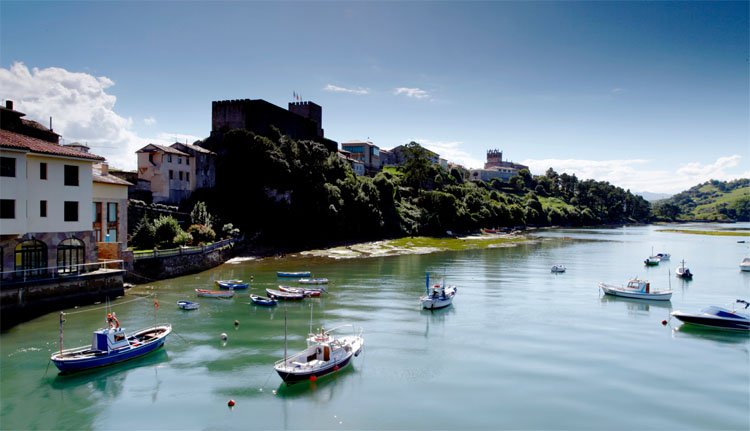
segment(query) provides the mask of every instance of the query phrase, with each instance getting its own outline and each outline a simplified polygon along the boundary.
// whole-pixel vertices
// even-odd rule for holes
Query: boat
[[[274,306],[278,303],[276,299],[261,296],[253,294],[251,294],[250,297],[253,304],[263,306]]]
[[[179,308],[186,310],[193,310],[198,309],[200,305],[199,303],[186,300],[181,300],[176,302]]]
[[[750,259],[749,257],[745,257],[741,262],[739,266],[741,271],[748,272],[750,272]]]
[[[266,292],[269,297],[276,300],[301,300],[305,298],[305,294],[301,293],[283,292],[283,291],[266,288]]]
[[[311,276],[311,272],[307,271],[289,272],[283,272],[279,271],[278,273],[277,271],[277,277],[296,278],[304,278],[309,277]]]
[[[320,289],[309,289],[287,286],[279,285],[278,290],[282,292],[289,293],[301,294],[307,297],[320,297],[322,292]]]
[[[566,271],[566,267],[562,264],[557,264],[552,266],[551,271],[553,273],[563,273]]]
[[[741,299],[736,299],[735,305],[732,309],[716,306],[710,306],[704,309],[699,313],[688,313],[677,310],[671,313],[672,316],[685,323],[710,328],[731,330],[750,331],[750,314],[746,310],[750,304],[749,302]],[[744,304],[741,311],[736,309],[736,304]]]
[[[457,286],[446,286],[444,277],[440,282],[430,286],[430,278],[429,273],[426,273],[426,294],[420,297],[420,302],[423,308],[432,310],[446,307],[451,305],[453,299],[457,292]]]
[[[304,381],[314,381],[323,376],[339,371],[349,365],[353,357],[359,356],[364,346],[364,340],[362,336],[363,330],[352,325],[343,325],[330,330],[321,330],[319,334],[312,334],[308,339],[308,345],[304,350],[287,357],[286,339],[286,316],[285,318],[285,357],[274,364],[274,369],[287,385]],[[347,327],[352,327],[353,335],[334,335],[333,331],[338,331]]]
[[[109,313],[107,317],[108,326],[94,331],[91,345],[62,350],[62,334],[61,338],[61,350],[51,355],[50,359],[62,373],[81,371],[110,365],[139,357],[154,351],[163,346],[167,336],[171,333],[172,327],[168,324],[163,324],[139,330],[130,335],[126,334],[125,329],[121,327],[114,313]],[[64,313],[60,314],[61,335]]]
[[[685,267],[685,263],[683,259],[681,263],[681,264],[675,271],[677,277],[685,279],[692,279],[694,273],[690,272],[689,268]]]
[[[234,290],[219,290],[195,289],[197,296],[203,297],[226,298],[232,298],[234,295]]]
[[[302,284],[311,285],[317,285],[328,284],[329,280],[326,278],[302,278],[298,280],[298,283]]]
[[[603,283],[599,283],[599,287],[604,293],[609,295],[637,299],[669,301],[672,295],[672,290],[652,290],[650,284],[647,280],[641,280],[636,278],[630,280],[626,286],[620,286]]]
[[[670,260],[671,255],[668,253],[657,253],[655,257],[659,258],[660,261],[666,261]]]
[[[246,283],[241,280],[234,279],[236,280],[217,280],[216,283],[220,288],[237,290],[240,289],[246,289],[249,287],[249,283]]]
[[[660,263],[660,259],[658,257],[654,256],[649,256],[648,258],[644,260],[644,264],[647,266],[655,266],[659,264]]]

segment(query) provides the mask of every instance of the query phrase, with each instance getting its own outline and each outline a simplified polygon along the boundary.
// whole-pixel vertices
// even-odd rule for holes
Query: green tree
[[[201,201],[197,201],[193,209],[190,214],[191,220],[193,225],[203,225],[209,228],[213,227],[212,226],[212,218],[208,211],[205,203]]]

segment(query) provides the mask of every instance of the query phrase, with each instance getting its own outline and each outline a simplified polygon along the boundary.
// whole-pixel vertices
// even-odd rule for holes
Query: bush
[[[210,227],[205,225],[197,224],[192,224],[188,229],[187,233],[190,234],[194,244],[198,245],[203,244],[210,243],[214,241],[216,237],[214,230]]]
[[[140,221],[130,239],[130,246],[135,248],[144,249],[153,249],[155,245],[156,231],[154,224],[145,216]]]
[[[224,238],[235,238],[239,236],[240,235],[240,231],[238,228],[234,228],[233,224],[231,223],[227,223],[222,227],[222,231]]]
[[[155,230],[155,245],[159,248],[173,248],[175,245],[174,239],[183,231],[179,225],[177,220],[170,216],[161,216],[154,221]]]
[[[191,234],[187,232],[183,231],[181,231],[173,238],[173,243],[180,246],[184,246],[192,242],[193,238]]]

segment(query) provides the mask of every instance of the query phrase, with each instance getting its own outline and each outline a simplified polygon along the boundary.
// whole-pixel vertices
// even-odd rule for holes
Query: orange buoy
[[[317,380],[317,376],[313,375],[311,375],[309,379],[311,382],[315,382]]]
[[[235,401],[232,399],[230,399],[227,404],[230,407],[234,407],[235,405]]]

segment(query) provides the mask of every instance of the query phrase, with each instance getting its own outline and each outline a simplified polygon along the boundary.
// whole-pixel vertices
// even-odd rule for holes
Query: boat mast
[[[430,294],[429,289],[429,272],[426,272],[426,294],[428,295]]]
[[[286,307],[284,311],[284,315],[285,321],[284,319],[285,325],[284,324],[285,333],[284,354],[284,362],[286,365],[287,357],[287,312]]]
[[[63,324],[65,321],[64,316],[64,312],[60,312],[59,319],[59,338],[60,354],[62,354],[63,348]]]

